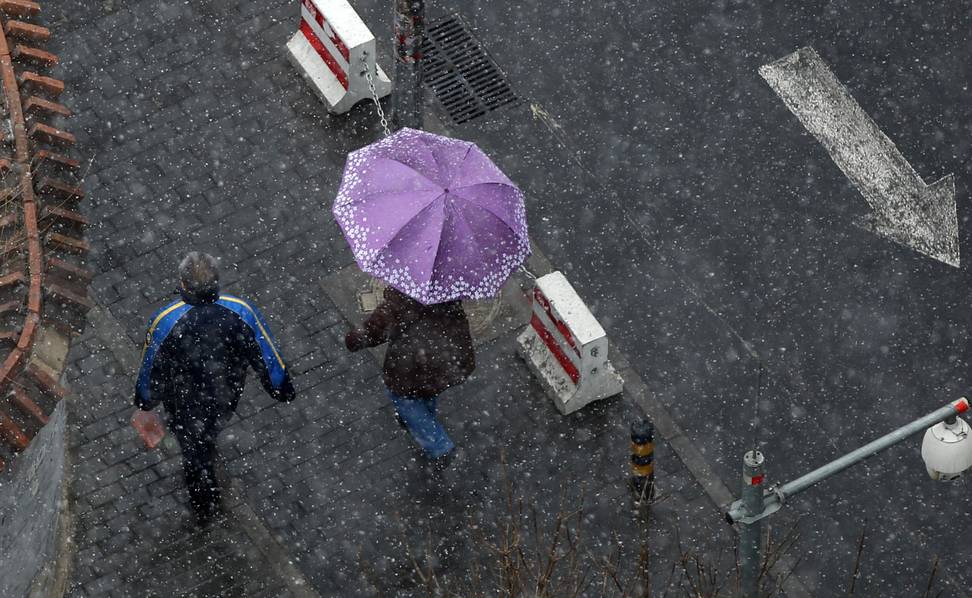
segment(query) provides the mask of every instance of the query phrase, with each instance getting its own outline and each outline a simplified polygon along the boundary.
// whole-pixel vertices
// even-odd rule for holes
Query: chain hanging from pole
[[[385,137],[386,136],[390,135],[389,124],[387,120],[375,87],[373,76],[369,69],[365,71],[365,76],[368,82],[374,104],[376,108]]]

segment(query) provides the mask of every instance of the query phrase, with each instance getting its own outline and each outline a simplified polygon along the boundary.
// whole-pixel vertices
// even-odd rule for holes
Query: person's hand
[[[356,329],[348,331],[345,338],[345,343],[348,350],[352,352],[355,352],[361,349],[364,343],[362,332]]]
[[[289,375],[287,375],[281,388],[275,390],[270,394],[276,401],[284,403],[291,403],[296,397],[296,392],[291,379]]]

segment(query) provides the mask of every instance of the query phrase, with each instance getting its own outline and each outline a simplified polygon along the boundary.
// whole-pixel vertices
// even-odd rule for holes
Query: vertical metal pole
[[[762,519],[747,523],[741,522],[740,539],[741,590],[743,598],[758,598],[758,584],[761,561]],[[743,480],[741,498],[747,517],[753,517],[762,513],[764,508],[763,502],[764,456],[758,451],[754,450],[746,453],[744,457]]]
[[[393,121],[397,127],[423,128],[423,74],[421,49],[425,30],[425,0],[395,0],[396,6],[394,29],[396,52],[395,77],[393,96]]]

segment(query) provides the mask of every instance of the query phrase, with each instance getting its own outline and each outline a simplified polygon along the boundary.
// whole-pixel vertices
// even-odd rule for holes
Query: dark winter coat
[[[235,410],[244,389],[247,367],[253,368],[267,392],[277,400],[287,402],[293,400],[295,394],[291,381],[265,321],[260,313],[243,300],[226,295],[197,298],[183,293],[183,300],[165,307],[154,317],[147,336],[139,378],[136,387],[135,406],[148,411],[161,402],[175,419],[211,421],[215,418],[226,418]]]
[[[460,301],[426,306],[391,287],[384,292],[384,300],[365,322],[362,330],[353,330],[346,335],[346,345],[352,352],[388,342],[383,369],[384,382],[390,391],[399,396],[413,398],[431,398],[449,388],[465,381],[475,368],[475,356],[468,321]]]

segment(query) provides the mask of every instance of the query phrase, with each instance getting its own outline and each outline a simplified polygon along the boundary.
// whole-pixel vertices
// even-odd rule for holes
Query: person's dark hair
[[[191,296],[202,299],[207,298],[215,298],[219,292],[219,278],[217,259],[206,253],[194,251],[186,255],[180,263],[179,268],[179,275],[183,290]]]

